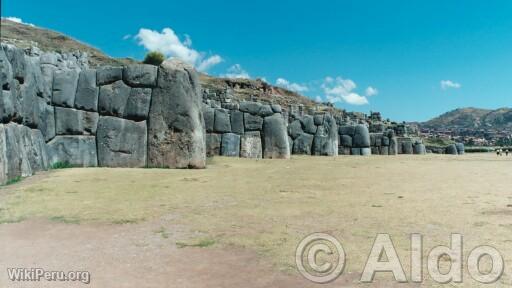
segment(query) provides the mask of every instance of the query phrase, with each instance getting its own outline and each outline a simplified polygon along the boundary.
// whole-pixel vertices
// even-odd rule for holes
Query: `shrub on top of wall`
[[[147,53],[143,62],[143,63],[153,65],[158,66],[165,60],[165,56],[160,52],[156,51],[152,51],[148,53]]]

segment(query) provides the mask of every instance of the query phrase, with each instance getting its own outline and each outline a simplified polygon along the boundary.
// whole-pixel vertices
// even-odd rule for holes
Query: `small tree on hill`
[[[153,65],[158,66],[165,60],[165,56],[160,52],[156,51],[152,51],[148,53],[147,53],[143,62],[143,63]]]

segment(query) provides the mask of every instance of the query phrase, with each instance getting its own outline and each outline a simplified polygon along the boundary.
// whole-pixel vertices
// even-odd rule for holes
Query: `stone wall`
[[[210,94],[202,91],[198,76],[194,69],[178,61],[168,60],[158,67],[144,64],[136,64],[123,67],[99,67],[93,70],[88,67],[87,55],[80,53],[44,53],[35,48],[23,50],[11,45],[2,45],[0,52],[0,97],[0,185],[16,178],[28,176],[59,163],[82,167],[137,167],[202,168],[206,167],[206,157],[219,155],[232,157],[282,159],[289,159],[291,154],[327,156],[348,155],[368,155],[425,154],[426,150],[419,137],[407,137],[407,125],[393,125],[389,120],[383,121],[378,112],[368,117],[364,114],[332,109],[325,111],[305,110],[295,105],[283,108],[277,105],[247,101],[233,103],[228,99],[208,99]],[[454,145],[444,149],[447,154],[462,154],[464,146]]]
[[[2,45],[0,52],[1,84],[0,113],[0,185],[18,177],[29,176],[38,171],[47,169],[57,163],[67,163],[74,166],[87,167],[142,167],[205,168],[205,149],[204,122],[201,110],[200,86],[196,72],[191,68],[178,62],[168,61],[159,67],[141,64],[124,67],[101,67],[89,70],[86,54],[72,54],[44,53],[35,48],[23,50],[11,45]]]

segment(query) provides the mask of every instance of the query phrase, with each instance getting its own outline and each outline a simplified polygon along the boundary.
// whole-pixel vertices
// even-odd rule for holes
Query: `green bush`
[[[147,53],[143,62],[143,63],[153,65],[158,66],[165,60],[165,56],[160,52],[156,51],[152,51],[148,53]]]

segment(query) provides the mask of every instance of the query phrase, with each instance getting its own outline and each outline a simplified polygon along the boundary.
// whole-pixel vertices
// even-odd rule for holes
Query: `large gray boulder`
[[[398,142],[396,138],[394,137],[390,138],[389,139],[390,143],[389,148],[389,155],[397,155],[398,153]]]
[[[96,84],[96,74],[97,76],[96,70],[92,69],[87,69],[81,71],[79,75],[75,100],[75,106],[77,109],[91,111],[98,111],[98,101],[99,89]]]
[[[97,85],[100,86],[110,84],[117,81],[121,80],[123,75],[123,67],[104,66],[97,69]]]
[[[308,115],[304,115],[300,120],[302,124],[302,128],[304,132],[315,135],[318,127],[315,125],[313,116]]]
[[[153,65],[143,64],[133,64],[125,67],[123,71],[123,79],[125,83],[132,87],[156,87],[157,73],[158,67]]]
[[[458,153],[457,148],[455,144],[450,144],[452,145],[448,145],[445,149],[445,153],[447,154],[454,155],[458,155]]]
[[[458,155],[462,155],[465,154],[465,147],[463,143],[457,143],[455,144],[456,146]]]
[[[266,105],[261,105],[259,112],[258,110],[258,115],[264,118],[265,117],[269,116],[274,114],[274,113],[270,105],[264,104]]]
[[[244,134],[245,129],[244,128],[244,113],[236,110],[231,110],[230,112],[231,126],[231,130],[233,133],[241,135]]]
[[[101,115],[119,117],[123,117],[128,98],[131,92],[131,88],[125,84],[121,80],[108,85],[101,86],[99,93],[99,99],[98,110]]]
[[[333,117],[329,114],[325,115],[321,114],[322,117],[316,117],[321,118],[321,122],[319,119],[316,123],[323,123],[317,128],[317,132],[315,135],[313,143],[313,155],[332,156],[338,156],[338,128],[336,123]],[[320,116],[319,114],[315,116]]]
[[[98,166],[97,156],[96,139],[94,136],[57,136],[48,143],[48,153],[51,165],[58,163],[67,163],[73,166],[82,167],[94,167]]]
[[[72,108],[75,104],[75,95],[76,95],[78,79],[79,75],[76,70],[65,69],[67,70],[58,70],[54,72],[53,90],[52,103],[57,106],[68,107]]]
[[[356,127],[354,126],[340,126],[339,129],[339,134],[342,135],[346,135],[353,136],[355,135]]]
[[[312,149],[314,137],[314,135],[303,133],[298,137],[294,140],[293,149],[293,154],[304,155],[311,155],[312,153]]]
[[[352,143],[352,137],[349,135],[341,135],[340,138],[340,143],[343,147],[347,147],[351,148],[353,146]]]
[[[295,139],[299,137],[303,132],[301,122],[298,120],[294,120],[293,122],[288,125],[288,135],[293,139]]]
[[[402,143],[402,154],[413,154],[414,152],[413,145],[412,141],[406,141]]]
[[[262,147],[261,136],[259,131],[250,131],[241,136],[241,140],[240,157],[245,158],[262,158]]]
[[[211,157],[220,155],[222,134],[219,134],[210,133],[206,134],[206,153],[207,157]]]
[[[158,76],[158,87],[153,90],[152,103],[149,115],[148,162],[149,166],[180,168],[206,168],[206,148],[204,120],[201,109],[201,101],[200,84],[198,76],[194,69],[175,60],[167,60],[160,66]]]
[[[239,157],[240,155],[240,135],[239,135],[232,133],[224,133],[226,134],[222,134],[221,153],[222,156],[235,157]]]
[[[55,129],[57,135],[95,135],[96,133],[99,117],[98,113],[79,110],[69,108],[55,107]]]
[[[245,132],[246,131],[260,131],[262,130],[263,122],[263,118],[262,118],[258,116],[247,113],[244,113]]]
[[[12,45],[1,45],[12,68],[13,78],[17,79],[21,83],[25,82],[26,70],[26,63],[25,54],[23,50]]]
[[[148,117],[150,106],[152,89],[148,88],[132,88],[128,97],[126,105],[123,113],[123,117],[130,120],[139,121],[146,120]]]
[[[216,109],[215,112],[214,131],[217,132],[222,133],[226,133],[231,132],[231,122],[230,118],[229,111],[225,109]]]
[[[249,113],[254,115],[258,114],[261,108],[262,104],[257,102],[246,101],[242,101],[240,104],[239,110],[243,112]]]
[[[19,125],[15,123],[10,123],[5,125],[0,124],[0,184],[4,184],[8,181],[20,177],[25,177],[33,175],[37,171],[47,170],[49,166],[48,156],[45,142],[42,133],[36,129],[31,129],[25,126]]]
[[[208,133],[210,133],[214,131],[214,125],[215,109],[205,104],[203,104],[202,109],[205,124],[205,128]]]
[[[145,167],[147,154],[147,132],[146,121],[139,122],[107,116],[103,116],[99,118],[97,134],[98,162],[100,166],[109,167]]]
[[[362,148],[370,147],[370,135],[367,126],[361,124],[356,126],[355,125],[355,130],[353,140],[353,147]]]
[[[371,150],[371,148],[367,147],[363,148],[361,148],[361,155],[364,156],[368,156],[372,155]]]
[[[426,148],[424,144],[420,143],[415,143],[413,149],[413,154],[422,155],[426,154]]]
[[[290,149],[288,141],[288,137],[287,133],[286,124],[283,118],[280,114],[274,114],[273,116],[269,116],[264,119],[263,128],[263,157],[273,159],[290,159]]]

